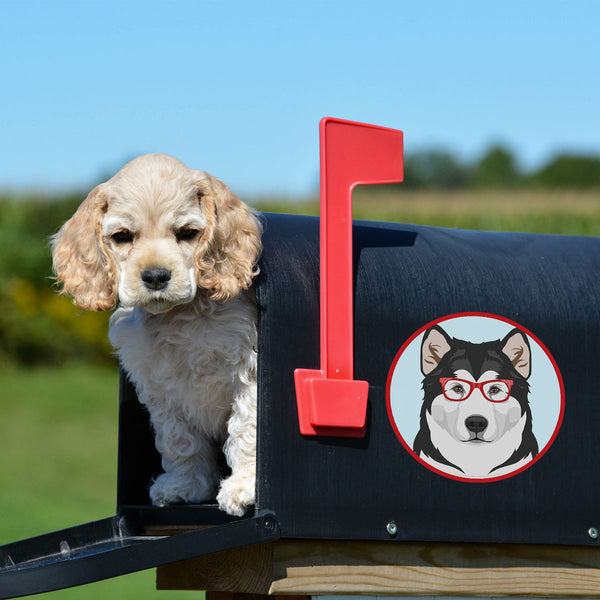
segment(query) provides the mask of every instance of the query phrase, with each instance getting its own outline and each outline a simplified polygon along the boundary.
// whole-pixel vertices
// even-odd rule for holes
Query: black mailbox
[[[318,371],[322,356],[319,218],[265,214],[261,272],[256,281],[259,341],[257,487],[257,506],[242,518],[229,517],[212,505],[152,507],[148,495],[149,482],[161,471],[146,413],[124,375],[121,379],[118,493],[116,517],[0,548],[0,597],[5,598],[83,583],[183,559],[277,539],[383,540],[393,542],[475,542],[593,546],[599,543],[593,533],[600,524],[600,490],[595,467],[600,462],[597,363],[600,353],[600,239],[594,238],[452,230],[422,226],[357,221],[348,230],[354,248],[350,255],[353,315],[353,379],[368,383],[368,395],[351,392],[347,399],[338,386],[324,417],[307,417],[315,431],[303,432],[294,373],[297,369]],[[354,423],[345,413],[366,400],[364,420]],[[179,527],[192,528],[210,526],[176,535],[166,535]]]

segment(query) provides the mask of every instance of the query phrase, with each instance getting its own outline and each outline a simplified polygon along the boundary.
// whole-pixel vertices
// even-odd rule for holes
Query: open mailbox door
[[[120,386],[119,465],[117,492],[117,514],[112,517],[6,545],[0,547],[0,599],[13,598],[85,584],[191,558],[278,539],[280,534],[277,520],[266,511],[252,510],[241,518],[230,517],[213,505],[182,505],[160,508],[150,506],[147,491],[149,482],[160,472],[160,460],[154,446],[148,417],[126,377],[122,373]]]
[[[56,590],[93,582],[203,555],[277,539],[279,534],[276,520],[268,515],[250,517],[225,524],[171,536],[165,535],[151,535],[137,529],[139,524],[127,516],[117,516],[4,546],[0,550],[0,598],[11,598]]]

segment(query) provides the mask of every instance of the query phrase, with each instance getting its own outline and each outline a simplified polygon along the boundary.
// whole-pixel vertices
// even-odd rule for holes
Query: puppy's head
[[[119,300],[123,306],[140,306],[154,313],[164,312],[178,305],[191,301],[199,289],[213,300],[230,301],[251,284],[260,250],[260,225],[252,211],[235,196],[226,185],[205,172],[189,169],[176,159],[159,154],[141,156],[129,163],[111,179],[92,190],[71,219],[65,223],[52,240],[53,265],[57,280],[63,284],[62,292],[71,295],[78,307],[95,311],[112,309]]]

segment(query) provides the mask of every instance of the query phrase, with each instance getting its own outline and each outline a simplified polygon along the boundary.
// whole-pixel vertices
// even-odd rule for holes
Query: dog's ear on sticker
[[[198,285],[203,289],[209,298],[220,301],[228,301],[234,299],[241,291],[250,287],[253,278],[258,272],[257,263],[261,248],[261,228],[259,220],[253,211],[235,196],[223,182],[205,172],[196,171],[199,201],[206,221],[206,226],[198,245],[196,260],[196,276]]]
[[[85,199],[74,214],[51,239],[53,266],[57,281],[63,285],[60,293],[72,296],[75,304],[82,309],[94,311],[110,310],[116,306],[118,294],[118,284],[115,264],[104,243],[101,227],[102,218],[107,208],[108,199],[101,186],[97,186]]]
[[[507,356],[518,373],[526,379],[531,375],[531,350],[527,336],[519,329],[513,328],[501,342],[502,352]]]
[[[451,348],[451,339],[443,329],[439,325],[435,325],[426,331],[424,335],[421,347],[421,369],[423,374],[427,375],[433,371],[438,365],[444,356]]]

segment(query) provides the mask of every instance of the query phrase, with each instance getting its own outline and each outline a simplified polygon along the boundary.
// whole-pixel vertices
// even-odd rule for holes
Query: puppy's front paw
[[[156,479],[150,489],[150,497],[154,506],[164,506],[176,503],[200,503],[205,502],[214,497],[214,485],[204,480],[192,480],[187,477],[172,473],[164,473]]]
[[[237,475],[233,475],[224,481],[223,480],[217,499],[220,509],[233,516],[242,516],[246,511],[249,506],[255,503],[255,477],[244,477]]]

